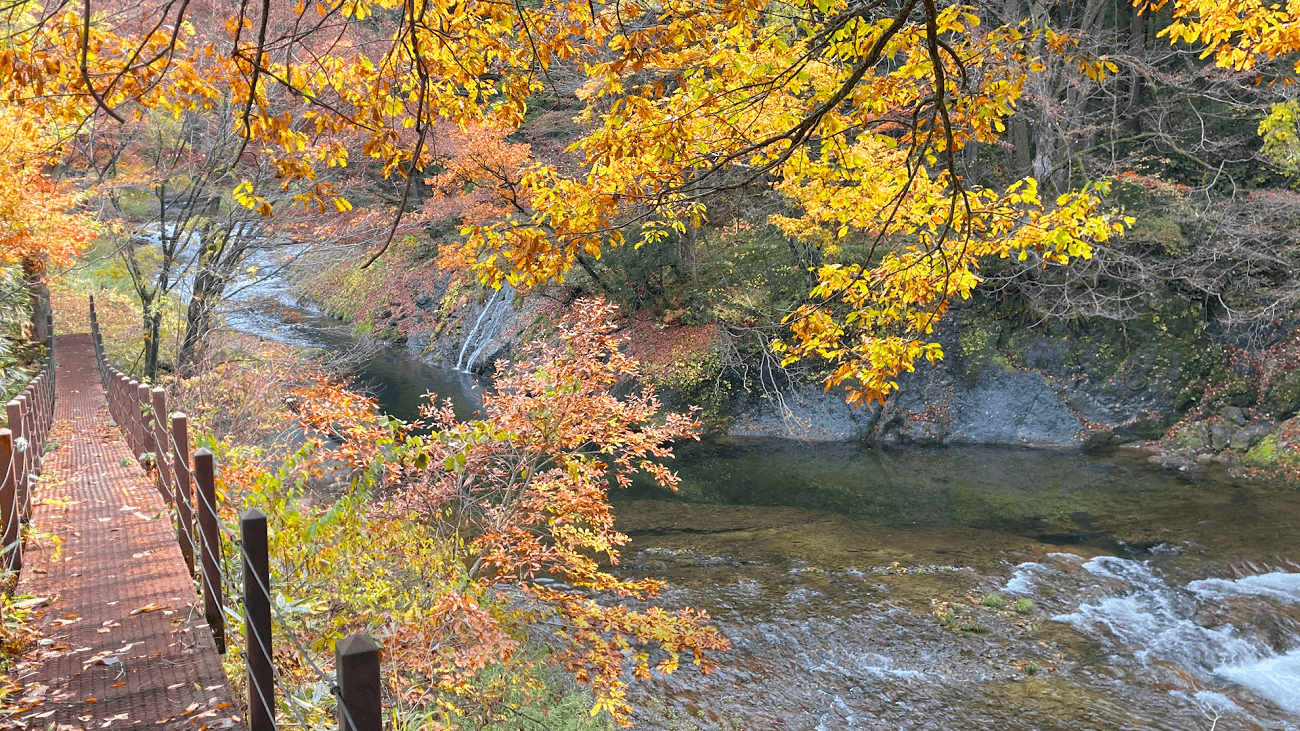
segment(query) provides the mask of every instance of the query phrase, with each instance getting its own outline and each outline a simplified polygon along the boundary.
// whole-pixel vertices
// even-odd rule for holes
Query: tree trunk
[[[692,287],[695,289],[699,288],[697,249],[697,241],[700,231],[695,227],[688,224],[685,233],[682,238],[682,258],[685,262]]]
[[[145,315],[143,319],[144,339],[144,379],[152,383],[156,383],[158,375],[162,313],[148,304],[144,308]]]
[[[203,271],[196,277],[193,294],[187,308],[186,330],[178,356],[178,367],[183,375],[189,376],[194,375],[202,355],[203,347],[212,329],[214,303],[220,302],[224,291],[224,282],[209,271]]]
[[[38,342],[44,343],[48,342],[51,336],[48,325],[48,317],[51,311],[50,300],[50,292],[44,277],[44,266],[41,261],[25,257],[22,263],[25,284],[31,298],[32,316],[32,339]]]
[[[1026,176],[1030,171],[1033,159],[1031,145],[1029,125],[1021,112],[1017,111],[1010,120],[1010,130],[1012,134],[1012,165],[1014,177],[1018,178]]]

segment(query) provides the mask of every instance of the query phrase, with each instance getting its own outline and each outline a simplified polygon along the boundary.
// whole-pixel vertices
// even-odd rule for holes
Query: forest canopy
[[[980,279],[981,259],[1013,259],[1048,268],[1088,257],[1125,227],[1102,203],[1109,184],[1078,158],[1081,147],[1116,146],[1117,133],[1101,134],[1092,118],[1062,116],[1030,133],[1023,109],[1060,107],[1095,116],[1097,103],[1078,99],[1124,75],[1134,97],[1152,84],[1119,44],[1147,33],[1139,11],[1166,13],[1162,35],[1179,42],[1196,41],[1222,65],[1240,70],[1292,50],[1289,11],[1274,6],[1185,2],[1139,8],[1097,2],[979,7],[933,0],[650,1],[430,2],[416,0],[204,3],[168,2],[14,3],[5,10],[6,38],[0,61],[6,105],[77,148],[67,163],[101,184],[129,171],[145,153],[122,132],[169,114],[195,137],[225,129],[230,143],[219,150],[180,145],[172,151],[201,167],[152,179],[187,185],[192,201],[223,195],[265,220],[288,208],[328,221],[383,207],[390,222],[370,230],[376,259],[420,217],[431,177],[442,173],[457,131],[506,138],[547,94],[578,98],[577,137],[561,157],[494,156],[466,181],[468,189],[487,188],[496,204],[462,217],[462,257],[485,283],[527,286],[564,278],[572,268],[622,246],[688,239],[727,192],[758,189],[780,201],[767,220],[785,235],[808,278],[806,297],[785,317],[786,333],[772,344],[787,362],[808,358],[829,361],[828,385],[847,384],[851,403],[883,401],[917,359],[943,357],[933,328],[953,300],[968,297]],[[980,146],[1009,145],[1012,161],[989,175]],[[165,275],[154,284],[136,283],[146,310],[172,286]],[[190,315],[196,343],[210,319],[202,303]],[[227,278],[245,254],[228,257]],[[309,225],[294,216],[280,228]]]

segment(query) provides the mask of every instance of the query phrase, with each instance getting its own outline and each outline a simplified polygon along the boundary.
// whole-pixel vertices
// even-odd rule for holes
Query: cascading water
[[[1002,592],[1014,596],[1030,596],[1054,603],[1072,595],[1083,602],[1052,617],[1098,639],[1111,654],[1111,663],[1147,669],[1165,667],[1182,683],[1168,691],[1195,701],[1210,712],[1254,728],[1300,729],[1300,574],[1262,565],[1232,570],[1232,576],[1187,580],[1165,570],[1159,554],[1145,561],[1103,556],[1086,561],[1067,554],[1050,554],[1045,561],[1021,564]],[[1284,569],[1297,568],[1285,562]]]
[[[459,353],[455,368],[459,371],[472,372],[476,362],[488,345],[498,336],[513,297],[513,288],[508,284],[503,284],[500,289],[493,292],[476,319],[474,325],[467,334]],[[470,355],[466,360],[467,351]],[[470,350],[472,344],[474,349]]]

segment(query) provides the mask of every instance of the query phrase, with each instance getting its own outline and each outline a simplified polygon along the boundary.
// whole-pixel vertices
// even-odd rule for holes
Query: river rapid
[[[732,645],[707,677],[689,666],[632,688],[641,729],[1097,729],[1300,729],[1300,492],[1283,486],[1248,483],[1209,469],[1193,478],[1169,473],[1124,450],[1103,454],[1008,448],[909,449],[757,440],[718,440],[682,448],[672,466],[683,478],[676,495],[642,484],[614,496],[620,529],[632,536],[617,571],[665,579],[667,588],[653,603],[667,607],[692,606],[708,610]],[[382,348],[368,354],[355,373],[391,414],[410,419],[426,390],[453,397],[462,418],[473,413],[480,383],[465,374],[424,364],[403,348]],[[252,291],[230,324],[282,342],[339,351],[357,343],[344,326],[294,302],[286,287]]]

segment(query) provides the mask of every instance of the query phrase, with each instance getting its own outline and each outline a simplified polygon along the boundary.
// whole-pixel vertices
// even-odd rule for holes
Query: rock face
[[[1154,312],[1150,320],[1088,331],[1068,331],[1059,326],[1014,327],[969,311],[959,314],[940,337],[946,356],[938,366],[919,364],[916,371],[898,378],[899,390],[885,407],[854,410],[843,402],[841,393],[822,391],[816,384],[791,388],[782,399],[734,398],[731,434],[822,440],[862,439],[927,444],[961,443],[1059,447],[1085,447],[1159,436],[1190,401],[1188,387],[1207,376],[1216,350],[1195,318],[1184,312]],[[1230,432],[1220,437],[1226,444],[1236,433]]]
[[[762,389],[762,395],[737,390],[729,400],[722,395],[718,415],[728,434],[822,441],[868,440],[920,444],[996,444],[1041,447],[1088,447],[1158,437],[1199,397],[1216,368],[1223,371],[1222,350],[1209,339],[1199,311],[1185,302],[1157,302],[1145,318],[1124,323],[1064,324],[1054,322],[1026,325],[1009,318],[988,303],[972,305],[953,313],[938,336],[946,357],[937,367],[925,363],[897,379],[899,388],[886,406],[852,409],[839,390],[826,391],[815,374],[798,376],[782,390]],[[444,278],[412,291],[413,314],[428,325],[412,329],[406,346],[428,362],[480,373],[489,372],[497,359],[511,357],[519,344],[538,336],[537,323],[555,320],[563,306],[553,298],[514,295],[510,290],[488,291]],[[1240,413],[1224,413],[1224,425],[1207,426],[1195,435],[1197,441],[1220,452],[1234,442],[1254,446],[1263,434],[1239,433],[1246,420]],[[700,402],[684,394],[681,401]]]

